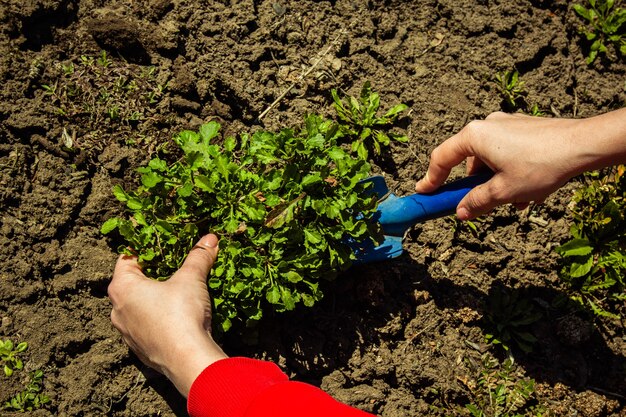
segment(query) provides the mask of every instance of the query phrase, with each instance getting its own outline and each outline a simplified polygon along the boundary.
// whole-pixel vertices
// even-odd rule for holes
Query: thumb
[[[500,196],[504,195],[496,190],[503,189],[499,188],[500,178],[495,175],[491,180],[483,184],[477,186],[468,193],[459,203],[457,207],[457,216],[459,220],[470,220],[480,216],[489,212],[497,206],[507,201]]]
[[[218,239],[216,235],[212,234],[209,234],[202,237],[194,246],[190,252],[176,275],[187,276],[204,281],[208,275],[211,268],[216,260],[218,251]]]

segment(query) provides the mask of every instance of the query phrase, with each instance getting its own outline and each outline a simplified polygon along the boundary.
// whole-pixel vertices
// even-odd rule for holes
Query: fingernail
[[[423,189],[423,188],[426,183],[425,178],[422,178],[416,183],[415,190],[419,192],[419,191]]]
[[[417,182],[415,187],[416,191],[422,190],[427,183],[428,177],[429,176],[428,171],[427,171],[425,175]]]
[[[218,240],[217,236],[213,234],[206,235],[208,236],[203,237],[200,243],[204,246],[210,248],[216,248],[218,245]]]
[[[470,218],[470,214],[469,210],[463,207],[457,210],[457,215],[458,219],[464,221],[469,219]]]

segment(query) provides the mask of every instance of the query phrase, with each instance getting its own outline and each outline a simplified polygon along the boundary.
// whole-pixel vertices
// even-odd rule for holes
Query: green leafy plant
[[[378,93],[372,91],[370,83],[366,82],[362,88],[359,99],[351,96],[347,97],[345,105],[335,89],[331,91],[338,117],[346,123],[339,126],[346,135],[357,139],[352,142],[352,151],[357,153],[363,159],[368,159],[368,151],[374,150],[377,155],[381,153],[381,146],[388,146],[392,139],[401,142],[408,142],[407,136],[390,132],[389,129],[397,118],[409,107],[405,104],[395,105],[382,116],[377,116],[380,105],[380,97]]]
[[[4,404],[0,406],[0,410],[21,411],[31,411],[40,408],[50,401],[48,397],[41,393],[42,389],[43,373],[40,369],[30,373],[28,382],[22,391],[7,400]],[[22,360],[18,355],[23,353],[28,349],[28,345],[25,341],[15,344],[10,340],[0,340],[0,359],[4,368],[4,373],[6,377],[14,377],[15,373],[23,370],[24,366]]]
[[[530,326],[542,318],[542,313],[538,310],[530,299],[521,297],[519,291],[508,291],[497,287],[490,295],[485,306],[485,318],[487,322],[489,333],[486,334],[486,341],[497,345],[501,345],[507,352],[512,346],[516,346],[525,352],[529,352],[533,350],[533,345],[537,342],[537,338],[531,333]]]
[[[11,398],[2,406],[2,409],[12,411],[32,411],[40,408],[50,402],[50,398],[46,395],[42,393],[43,387],[43,379],[44,375],[41,370],[37,370],[30,373],[29,380],[23,391],[22,391]]]
[[[154,132],[153,124],[167,125],[165,118],[156,107],[166,92],[167,84],[153,66],[148,68],[107,56],[106,52],[102,52],[99,57],[83,56],[78,59],[63,61],[49,66],[43,77],[43,109],[53,117],[57,117],[68,132],[73,137],[71,141],[64,140],[64,151],[83,150],[94,154],[107,145],[102,139],[104,133],[126,139],[130,136],[145,137],[148,132]],[[76,136],[77,131],[86,133]]]
[[[622,165],[604,172],[595,172],[588,175],[586,185],[577,191],[573,197],[572,208],[573,221],[570,227],[571,239],[554,250],[563,257],[559,276],[574,292],[573,299],[588,307],[598,316],[617,318],[623,313],[626,299],[625,279],[626,273],[626,167]]]
[[[8,378],[17,370],[23,370],[23,362],[18,355],[26,351],[28,347],[27,342],[22,342],[15,345],[12,341],[8,339],[4,341],[0,340],[0,361],[2,361],[4,373]]]
[[[528,114],[532,116],[539,117],[545,116],[545,114],[541,109],[537,103],[534,103],[530,108],[528,112]]]
[[[494,77],[494,82],[506,105],[513,110],[520,108],[524,103],[526,93],[524,82],[519,79],[519,73],[516,69],[511,71],[508,71],[496,73]]]
[[[515,364],[512,358],[507,358],[501,363],[487,352],[481,358],[481,362],[476,364],[471,361],[466,361],[476,376],[465,384],[473,401],[464,407],[471,417],[507,417],[540,416],[546,412],[544,407],[537,404],[534,398],[535,390],[535,383],[533,379],[523,377],[523,373]]]
[[[363,139],[349,136],[347,126],[309,114],[301,127],[273,132],[265,131],[224,138],[219,134],[220,125],[214,121],[201,126],[198,132],[185,131],[173,138],[184,156],[171,164],[157,157],[138,170],[142,184],[134,191],[126,191],[117,185],[113,191],[118,200],[125,204],[132,217],[108,219],[101,228],[103,234],[117,230],[127,243],[119,251],[137,254],[145,274],[156,279],[166,279],[180,267],[186,255],[201,234],[212,232],[220,235],[220,254],[208,280],[214,303],[216,321],[224,331],[229,329],[235,317],[244,318],[250,326],[261,318],[264,305],[268,303],[277,311],[292,310],[299,302],[309,307],[322,298],[318,282],[331,279],[351,265],[354,255],[349,242],[379,241],[381,237],[378,223],[369,221],[378,206],[376,199],[365,192],[370,185],[360,182],[369,175],[370,165],[365,159],[344,149],[341,143]]]
[[[480,226],[484,223],[484,219],[481,217],[476,218],[471,221],[461,221],[455,216],[447,216],[445,219],[449,225],[454,234],[454,238],[459,238],[460,235],[465,232],[469,232],[473,236],[476,238],[480,235],[481,230]]]
[[[626,9],[617,6],[614,0],[586,0],[587,7],[580,4],[574,4],[573,7],[576,13],[586,21],[587,25],[579,28],[579,32],[585,36],[587,41],[591,42],[589,53],[586,59],[587,64],[592,64],[599,54],[606,54],[608,51],[607,45],[611,43],[622,56],[626,55]]]

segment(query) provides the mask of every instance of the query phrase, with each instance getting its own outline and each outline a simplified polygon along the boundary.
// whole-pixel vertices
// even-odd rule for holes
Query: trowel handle
[[[486,182],[492,177],[493,173],[489,172],[470,176],[445,184],[434,192],[426,194],[415,194],[403,197],[390,196],[379,204],[378,211],[380,215],[379,220],[386,235],[402,236],[407,229],[420,222],[453,214],[459,202],[475,187]]]

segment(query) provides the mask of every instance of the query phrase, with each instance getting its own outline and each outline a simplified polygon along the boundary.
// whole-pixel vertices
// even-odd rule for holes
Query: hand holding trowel
[[[383,230],[385,240],[378,246],[368,240],[364,242],[350,242],[357,259],[354,263],[359,264],[391,259],[400,256],[403,251],[402,243],[405,232],[417,223],[427,220],[446,216],[454,213],[458,204],[474,187],[487,181],[492,177],[493,173],[484,173],[463,178],[444,185],[434,192],[426,194],[414,194],[402,197],[395,196],[387,186],[383,176],[374,176],[364,180],[373,184],[372,188],[367,191],[379,197],[378,209],[372,220],[379,222]]]

